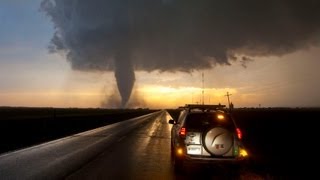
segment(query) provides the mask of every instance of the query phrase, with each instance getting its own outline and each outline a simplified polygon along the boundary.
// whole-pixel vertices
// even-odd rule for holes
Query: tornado
[[[131,95],[135,80],[135,75],[133,67],[130,60],[129,54],[126,52],[119,52],[119,53],[115,55],[115,75],[119,92],[121,96],[121,108],[125,108]]]

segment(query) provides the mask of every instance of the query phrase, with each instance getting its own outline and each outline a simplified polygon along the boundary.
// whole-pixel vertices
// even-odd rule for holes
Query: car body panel
[[[233,164],[242,162],[244,159],[241,155],[239,150],[243,145],[237,134],[237,127],[234,120],[227,110],[218,109],[216,104],[213,109],[210,109],[210,105],[203,105],[203,109],[201,105],[196,105],[196,108],[185,107],[181,112],[179,118],[173,124],[171,131],[171,138],[172,156],[174,159],[176,165],[180,165],[186,163],[204,163]]]

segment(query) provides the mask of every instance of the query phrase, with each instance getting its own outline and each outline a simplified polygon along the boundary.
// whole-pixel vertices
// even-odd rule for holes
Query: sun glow
[[[145,102],[152,108],[175,108],[185,104],[192,103],[197,104],[202,103],[202,89],[195,87],[172,87],[158,86],[160,85],[154,86],[150,85],[148,86],[144,86],[139,89],[139,94],[143,94]],[[226,99],[224,96],[227,91],[234,93],[236,93],[236,89],[231,89],[204,89],[205,94],[204,95],[204,103],[209,104],[216,104],[220,103],[225,104]]]

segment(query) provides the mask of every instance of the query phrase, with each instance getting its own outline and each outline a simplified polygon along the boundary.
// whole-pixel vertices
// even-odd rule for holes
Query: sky
[[[172,12],[168,10],[164,16],[161,12],[149,17],[158,18],[159,25],[152,25],[153,19],[141,19],[142,15],[136,13],[133,17],[140,17],[128,22],[127,18],[111,18],[122,12],[120,7],[131,7],[133,15],[139,9],[138,5],[132,5],[112,4],[106,12],[97,15],[108,17],[100,19],[77,10],[65,25],[65,18],[71,16],[59,17],[55,16],[62,8],[69,12],[76,6],[80,9],[83,5],[62,5],[57,3],[55,9],[44,3],[41,11],[41,0],[26,1],[20,0],[1,0],[0,5],[0,106],[53,107],[64,107],[95,108],[99,107],[112,108],[126,107],[131,108],[174,108],[190,103],[227,104],[227,92],[231,94],[230,99],[235,107],[320,107],[320,65],[319,26],[313,24],[314,18],[296,29],[284,28],[289,33],[277,34],[277,29],[268,34],[268,29],[255,29],[263,33],[254,36],[245,29],[232,30],[240,34],[231,35],[234,41],[227,39],[220,40],[219,33],[230,30],[223,29],[226,23],[220,23],[221,31],[213,31],[217,34],[216,43],[206,43],[208,32],[197,28],[181,31],[191,20],[180,26],[173,24],[171,30],[167,25],[176,21],[167,22],[161,19],[178,12],[185,17],[197,17],[184,13],[185,9],[180,9],[173,1],[162,1],[162,9],[175,8]],[[125,32],[123,26],[133,22],[135,31]],[[195,32],[202,32],[203,36],[196,39],[192,38],[184,38],[183,34],[194,36]],[[239,44],[247,39],[254,41],[258,48],[250,44]],[[155,5],[151,4],[143,7],[154,11],[159,10]],[[196,59],[198,54],[215,60]],[[108,28],[103,29],[92,29],[107,21],[103,26]],[[282,41],[270,40],[275,38],[269,34],[274,34]],[[118,20],[120,25],[109,24],[113,20]],[[92,11],[98,7],[85,5]],[[98,38],[94,37],[92,33],[88,34],[89,30],[94,31]],[[197,47],[201,47],[194,53],[188,53]],[[284,34],[289,34],[287,39],[281,39]],[[295,33],[302,33],[291,37],[291,31]],[[225,52],[228,48],[227,56],[220,52]],[[197,46],[189,45],[193,41]],[[108,31],[111,35],[106,34],[103,30]],[[315,20],[320,20],[316,14]],[[173,55],[167,52],[175,51]],[[265,33],[266,37],[260,38]],[[173,48],[166,48],[175,46],[180,46]],[[142,38],[133,39],[137,36]],[[100,7],[104,5],[97,3]],[[272,48],[276,46],[282,48]]]

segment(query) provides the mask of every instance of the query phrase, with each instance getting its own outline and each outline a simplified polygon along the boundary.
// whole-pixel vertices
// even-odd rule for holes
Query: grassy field
[[[309,170],[306,171],[306,164],[308,168],[310,160],[314,161],[319,159],[317,156],[316,145],[318,141],[319,133],[318,135],[319,129],[318,123],[320,114],[320,109],[315,108],[311,109],[293,108],[295,109],[284,108],[272,109],[236,109],[233,113],[238,125],[243,130],[243,140],[248,149],[252,159],[251,167],[266,174],[270,173],[274,176],[279,177],[292,177],[296,174],[308,174]]]

